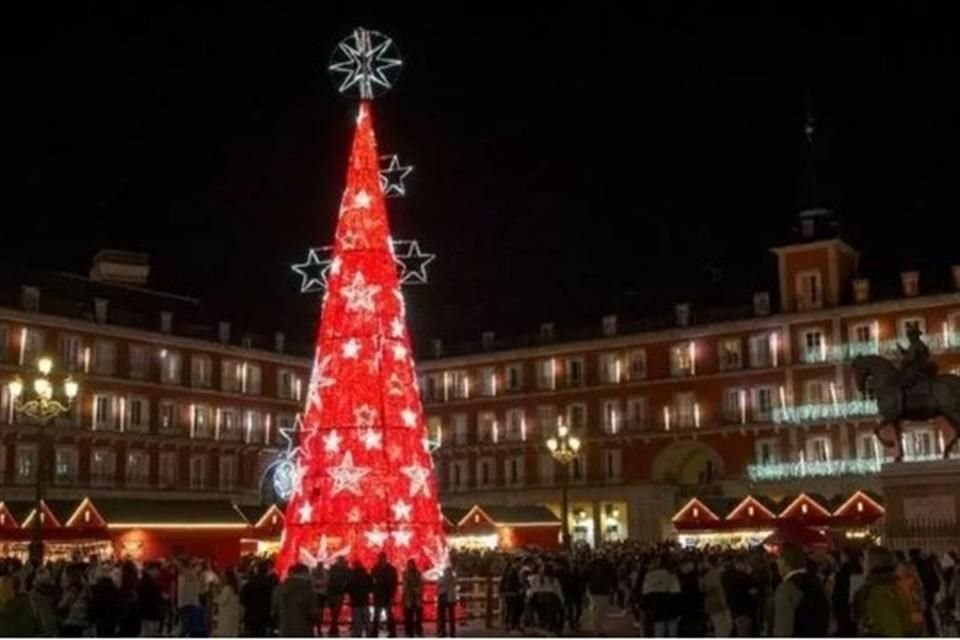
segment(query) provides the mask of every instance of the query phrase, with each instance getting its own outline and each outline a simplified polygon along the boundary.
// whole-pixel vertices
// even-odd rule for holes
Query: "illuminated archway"
[[[709,483],[718,480],[723,474],[723,459],[716,450],[700,441],[685,440],[672,443],[662,450],[654,460],[651,471],[651,479],[656,482],[692,486]]]

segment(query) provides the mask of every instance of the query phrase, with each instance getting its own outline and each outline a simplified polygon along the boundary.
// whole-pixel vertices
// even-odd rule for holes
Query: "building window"
[[[505,460],[506,476],[506,485],[512,487],[518,487],[523,485],[524,481],[525,461],[523,456],[513,456]]]
[[[644,380],[647,376],[647,364],[646,351],[642,349],[638,349],[630,352],[628,361],[629,367],[629,372],[630,380]]]
[[[212,384],[212,368],[211,357],[204,355],[193,355],[191,358],[191,384],[195,387],[210,387]]]
[[[555,483],[556,478],[557,464],[554,460],[549,452],[542,452],[538,458],[539,462],[538,474],[540,483],[544,485],[551,485]]]
[[[225,360],[221,361],[221,389],[226,392],[236,393],[240,391],[241,387],[242,367],[242,362],[235,360]]]
[[[71,485],[75,484],[77,480],[78,464],[78,457],[77,448],[70,446],[59,446],[55,448],[54,475],[54,483],[57,485]]]
[[[832,458],[831,445],[829,437],[825,436],[815,436],[807,439],[806,444],[806,457],[807,462],[829,462]]]
[[[129,346],[129,375],[131,379],[144,380],[148,378],[149,374],[150,348],[145,345],[133,344]]]
[[[569,466],[570,477],[572,481],[581,482],[586,479],[586,461],[585,457],[581,452],[581,454],[573,458]]]
[[[462,446],[468,444],[468,416],[464,413],[460,413],[456,414],[453,414],[451,418],[453,431],[453,443],[457,446]]]
[[[693,343],[682,343],[671,347],[671,375],[676,376],[688,376],[693,375],[694,359],[693,361],[694,350]]]
[[[906,340],[908,331],[912,328],[918,329],[924,336],[926,332],[926,323],[924,318],[920,317],[905,317],[898,320],[899,336],[901,340]]]
[[[760,334],[749,337],[750,363],[751,368],[767,368],[771,367],[773,363],[771,343],[772,341],[771,334]]]
[[[487,458],[480,458],[477,463],[477,485],[481,488],[492,487],[495,483],[495,471],[494,467],[495,463],[493,459]]]
[[[175,488],[178,483],[178,474],[179,460],[177,452],[171,451],[164,451],[159,453],[158,460],[158,480],[161,488],[168,489]]]
[[[506,411],[506,440],[515,441],[526,440],[525,416],[523,409],[510,409]]]
[[[521,391],[523,382],[522,367],[521,363],[514,363],[506,366],[505,371],[505,386],[507,391]]]
[[[647,428],[648,424],[648,401],[646,397],[638,396],[634,396],[627,399],[627,428],[633,430],[641,430]]]
[[[752,414],[755,421],[769,421],[772,415],[775,389],[769,386],[753,388],[752,409]]]
[[[171,401],[162,401],[160,404],[160,415],[159,426],[162,431],[167,431],[176,429],[177,425],[176,412],[176,404]]]
[[[479,375],[480,389],[480,393],[484,396],[492,397],[496,395],[496,368],[488,366],[480,369]]]
[[[455,399],[465,399],[469,398],[469,377],[467,371],[458,370],[449,372],[450,396]]]
[[[907,459],[924,459],[937,457],[936,440],[934,434],[934,430],[930,428],[908,430],[904,435],[904,454]]]
[[[247,410],[244,415],[245,441],[248,443],[254,443],[265,442],[264,421],[263,413],[256,410]]]
[[[616,352],[601,353],[598,358],[599,368],[599,372],[601,383],[608,384],[615,384],[620,382],[621,376],[621,363],[620,354]]]
[[[116,367],[116,343],[111,340],[107,340],[97,339],[94,344],[94,360],[93,369],[96,374],[110,376],[115,375]]]
[[[262,370],[259,364],[244,363],[242,382],[242,390],[244,394],[253,395],[257,395],[261,394],[262,388]]]
[[[881,457],[881,452],[879,448],[876,436],[871,433],[860,433],[857,438],[857,454],[860,459],[871,460],[875,460]]]
[[[449,485],[453,491],[458,491],[465,488],[466,470],[466,462],[462,460],[459,460],[450,462],[449,473],[450,471]]]
[[[732,423],[740,423],[745,422],[745,390],[736,386],[731,388],[726,388],[723,393],[722,410],[722,415],[725,422]]]
[[[537,407],[537,428],[539,433],[545,435],[553,433],[557,425],[557,418],[556,407],[553,405],[542,405]]]
[[[93,400],[93,430],[106,430],[114,428],[114,397],[102,394],[95,394]]]
[[[821,329],[816,328],[803,331],[802,336],[802,343],[803,357],[805,362],[824,362],[826,359],[826,344],[824,335]]]
[[[60,335],[59,342],[60,365],[65,370],[71,372],[79,371],[82,367],[82,345],[81,338],[76,335]]]
[[[539,360],[536,362],[537,382],[537,390],[552,390],[556,388],[556,361],[552,358]]]
[[[622,413],[620,406],[620,401],[616,399],[608,399],[601,402],[602,410],[603,431],[608,434],[618,434],[621,430]]]
[[[132,431],[143,432],[148,431],[149,421],[149,402],[146,398],[140,397],[130,397],[126,403],[126,423],[125,428]]]
[[[587,420],[587,408],[585,404],[581,403],[575,403],[577,404],[572,404],[567,407],[567,423],[570,429],[576,431],[581,431],[586,428]]]
[[[758,439],[755,444],[756,456],[757,465],[771,465],[779,463],[779,441],[775,438]]]
[[[804,386],[804,403],[814,405],[827,403],[830,399],[829,382],[825,380],[814,379],[805,381]]]
[[[196,404],[191,406],[191,419],[190,432],[192,438],[210,438],[213,434],[213,425],[211,408],[208,405]]]
[[[195,454],[190,457],[190,490],[202,490],[206,488],[208,484],[207,471],[208,471],[207,456],[202,454]]]
[[[8,325],[0,324],[0,362],[7,362],[9,357],[10,329]]]
[[[129,487],[144,487],[149,484],[150,466],[150,457],[145,451],[139,450],[132,450],[127,453],[125,473],[126,485]]]
[[[859,323],[852,326],[850,332],[850,341],[859,345],[866,345],[873,344],[877,338],[874,332],[874,323]]]
[[[724,371],[735,370],[742,368],[742,361],[741,340],[738,338],[722,339],[719,344],[719,349],[720,369]]]
[[[820,271],[815,270],[801,272],[797,274],[797,287],[796,291],[797,303],[797,309],[800,311],[818,309],[823,306],[822,280]]]
[[[439,446],[444,446],[443,437],[442,420],[440,416],[429,416],[427,419],[427,438],[435,443]]]
[[[112,449],[104,448],[96,448],[91,452],[90,465],[90,476],[91,484],[98,486],[112,486],[115,480],[115,453]]]
[[[282,399],[299,400],[299,391],[300,383],[295,373],[289,369],[278,369],[278,396]]]
[[[180,353],[164,350],[161,353],[161,382],[165,384],[180,384],[182,359]]]
[[[498,438],[496,416],[495,412],[480,412],[478,415],[478,442],[482,444],[493,442],[497,442]]]
[[[443,389],[442,378],[440,374],[431,374],[426,377],[426,385],[424,389],[427,401],[432,402],[437,402],[443,400]]]
[[[24,328],[21,333],[21,352],[20,365],[33,366],[43,353],[45,342],[45,333],[41,330],[30,328]]]
[[[236,441],[241,440],[242,436],[242,431],[240,427],[239,413],[234,409],[220,409],[218,412],[219,420],[217,430],[218,439]],[[278,416],[278,425],[280,425],[280,416]]]
[[[584,358],[570,358],[565,361],[566,385],[569,387],[579,387],[585,385]]]
[[[695,409],[696,401],[694,392],[674,393],[674,405],[676,409],[676,424],[680,427],[693,427],[695,423]]]
[[[36,478],[37,468],[37,450],[35,445],[28,445],[18,444],[16,447],[16,484],[28,484],[34,482]]]
[[[238,468],[238,458],[234,455],[222,455],[219,459],[219,483],[221,491],[232,491],[237,488]]]
[[[622,451],[619,449],[607,449],[604,453],[604,470],[605,478],[608,482],[613,481],[618,481],[622,479]]]
[[[286,436],[283,434],[293,434],[295,427],[295,416],[290,414],[277,414],[277,433],[275,439],[276,442],[280,444],[284,444],[286,440]],[[266,443],[266,436],[264,440]]]

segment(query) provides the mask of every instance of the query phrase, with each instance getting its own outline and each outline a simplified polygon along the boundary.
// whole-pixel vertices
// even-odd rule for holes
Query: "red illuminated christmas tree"
[[[411,557],[429,578],[437,578],[447,563],[447,549],[409,337],[379,172],[379,159],[369,101],[362,101],[360,107],[339,215],[316,343],[316,352],[299,438],[278,568],[283,572],[293,563],[329,563],[337,556],[358,559],[370,568],[381,551],[400,569]]]

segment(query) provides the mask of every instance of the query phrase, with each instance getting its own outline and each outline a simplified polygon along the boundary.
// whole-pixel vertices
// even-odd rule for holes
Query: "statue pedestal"
[[[915,547],[928,551],[940,553],[960,545],[960,463],[956,460],[935,460],[933,461],[892,463],[883,465],[880,474],[880,479],[886,508],[884,545],[897,550],[907,550]]]

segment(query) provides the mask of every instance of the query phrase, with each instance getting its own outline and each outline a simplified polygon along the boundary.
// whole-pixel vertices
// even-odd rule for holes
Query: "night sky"
[[[408,290],[411,325],[417,338],[471,339],[487,328],[504,335],[535,330],[542,320],[568,326],[595,324],[610,311],[633,317],[658,313],[685,299],[749,303],[751,291],[776,282],[768,247],[789,237],[800,198],[798,183],[805,158],[804,101],[810,95],[820,123],[822,203],[838,211],[846,237],[864,251],[864,270],[893,280],[901,268],[916,267],[947,276],[947,266],[960,260],[960,77],[952,20],[908,3],[879,13],[839,13],[771,2],[766,14],[722,14],[706,5],[651,4],[633,15],[595,3],[575,3],[579,10],[526,16],[483,2],[488,12],[376,11],[352,12],[348,3],[313,3],[304,7],[197,3],[127,4],[122,8],[48,8],[41,14],[7,17],[4,140],[8,168],[0,263],[85,273],[100,247],[150,251],[154,287],[198,297],[240,325],[307,336],[314,324],[316,298],[303,298],[288,264],[301,260],[308,246],[330,243],[343,179],[355,107],[335,92],[324,69],[335,42],[359,24],[386,32],[396,40],[406,61],[398,86],[374,105],[381,148],[416,164],[406,200],[389,200],[394,237],[415,238],[438,255],[429,287]]]

